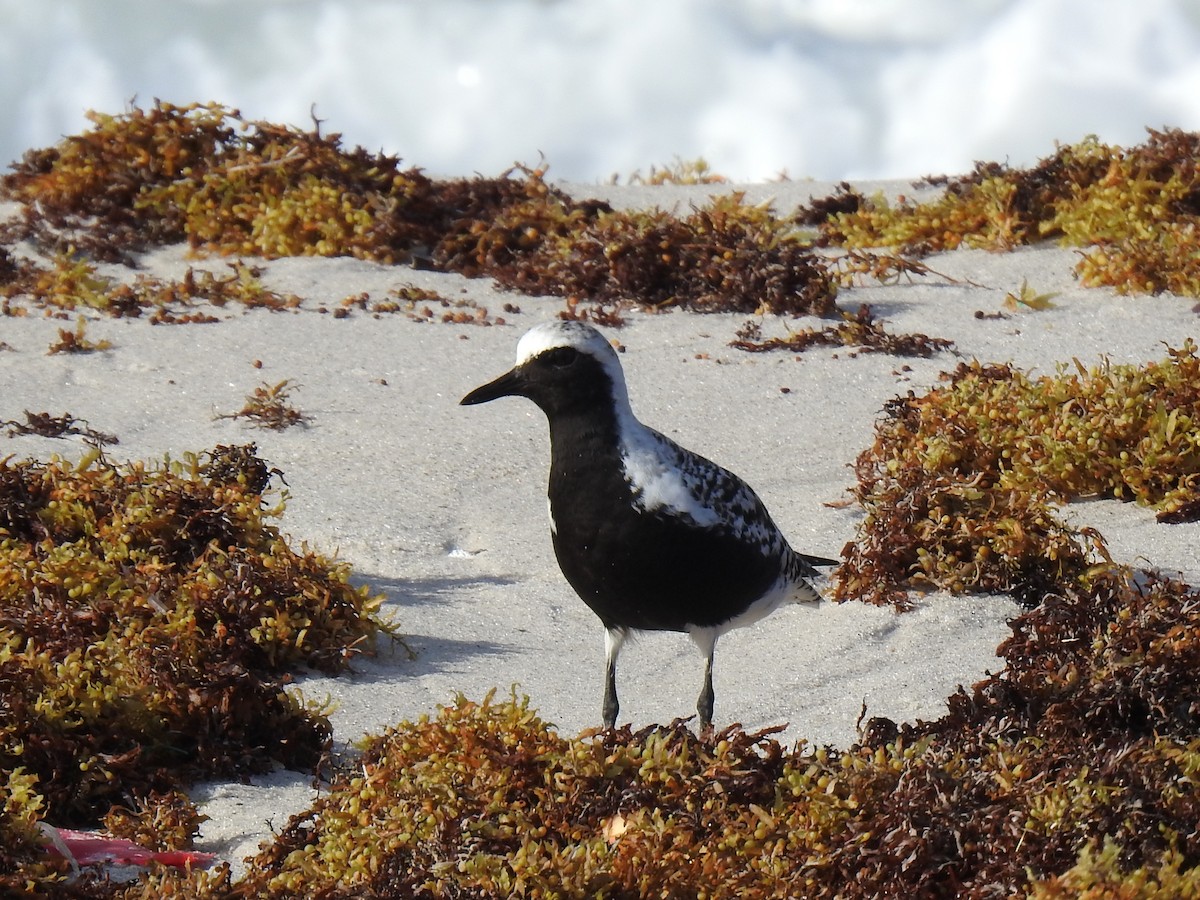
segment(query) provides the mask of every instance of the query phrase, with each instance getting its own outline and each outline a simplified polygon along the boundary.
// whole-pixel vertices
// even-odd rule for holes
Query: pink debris
[[[100,863],[146,866],[154,861],[173,867],[208,867],[216,858],[214,854],[191,851],[152,851],[128,840],[106,837],[97,833],[56,828],[45,823],[40,823],[40,828],[50,841],[49,851],[67,859],[75,866],[85,866]]]

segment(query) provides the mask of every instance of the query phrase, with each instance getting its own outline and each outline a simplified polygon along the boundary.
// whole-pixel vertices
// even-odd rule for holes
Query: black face
[[[611,403],[612,383],[601,363],[592,356],[569,346],[559,346],[546,350],[496,379],[470,392],[460,401],[460,405],[475,405],[506,396],[522,396],[532,400],[550,416],[574,410],[586,410]]]
[[[577,362],[579,353],[574,347],[562,346],[549,349],[536,357],[532,362],[539,362],[541,366],[550,370],[565,371]]]

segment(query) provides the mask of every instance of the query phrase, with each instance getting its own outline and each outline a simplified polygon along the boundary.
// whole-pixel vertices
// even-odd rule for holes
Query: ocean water
[[[700,156],[730,178],[891,178],[966,171],[978,158],[1027,164],[1090,133],[1120,145],[1141,142],[1147,126],[1200,130],[1200,0],[39,0],[0,0],[0,166],[86,127],[85,109],[119,112],[131,102],[217,100],[253,117],[307,127],[313,113],[349,143],[390,152],[437,175],[497,174],[515,162],[548,161],[553,178],[594,182]]]

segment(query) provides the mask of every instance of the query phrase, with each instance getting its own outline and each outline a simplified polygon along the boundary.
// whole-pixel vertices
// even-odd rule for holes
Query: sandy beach
[[[159,459],[224,444],[257,442],[262,457],[283,471],[290,500],[280,526],[290,537],[349,563],[357,580],[386,595],[385,608],[412,651],[385,643],[341,677],[299,677],[298,686],[308,698],[333,700],[336,749],[464,695],[526,693],[542,716],[570,735],[599,724],[603,630],[560,575],[550,546],[545,497],[548,439],[544,416],[529,402],[514,399],[475,408],[457,406],[465,392],[508,369],[523,331],[558,314],[564,302],[499,292],[488,281],[346,259],[292,258],[261,262],[264,285],[303,300],[294,312],[215,310],[219,323],[155,327],[143,319],[87,318],[87,337],[111,341],[111,349],[86,355],[45,353],[66,322],[37,315],[3,320],[0,419],[19,419],[24,410],[71,414],[121,439],[108,453],[115,459]],[[887,399],[909,391],[922,392],[961,360],[1006,362],[1044,375],[1063,363],[1146,363],[1197,332],[1192,303],[1174,296],[1121,296],[1109,289],[1081,288],[1071,274],[1077,251],[1049,245],[1000,254],[962,250],[925,259],[937,276],[853,287],[838,301],[848,309],[867,302],[891,329],[953,340],[954,350],[918,360],[839,350],[752,354],[728,346],[746,315],[630,312],[625,327],[605,330],[620,346],[633,407],[642,421],[741,475],[753,485],[797,550],[834,557],[853,537],[861,512],[847,501],[853,465]],[[937,718],[949,693],[1000,667],[994,653],[1018,607],[1008,597],[930,595],[905,614],[854,603],[787,609],[721,640],[715,657],[716,721],[754,728],[786,724],[781,740],[848,746],[861,711],[904,721]],[[315,796],[310,775],[281,771],[249,784],[206,784],[194,789],[206,822],[197,847],[239,861]],[[685,635],[656,633],[632,642],[621,659],[622,720],[642,725],[692,714],[703,663]],[[1195,551],[1200,525],[1159,525],[1150,510],[1113,501],[1083,501],[1069,507],[1069,520],[1098,528],[1116,559],[1200,579]],[[505,324],[449,324],[355,311],[343,319],[317,310],[365,292],[376,300],[406,285],[484,306]],[[275,433],[229,417],[255,387],[288,379],[308,424]],[[684,209],[730,186],[614,187],[563,185],[576,197],[605,197],[618,206]],[[190,258],[183,247],[169,247],[139,258],[144,274],[179,278],[189,266],[227,272],[223,258]],[[784,182],[747,187],[749,198],[786,210],[833,189],[828,183]],[[79,456],[82,444],[23,436],[6,442],[4,452],[18,457]],[[1040,293],[1056,293],[1052,308],[990,317],[1023,282]],[[768,318],[760,323],[767,336],[819,322]],[[913,193],[906,181],[883,184],[889,194]],[[104,274],[129,280],[134,271],[106,265]]]

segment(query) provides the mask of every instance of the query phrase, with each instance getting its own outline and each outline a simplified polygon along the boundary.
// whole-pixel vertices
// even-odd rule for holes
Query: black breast
[[[548,494],[555,526],[554,546],[560,567],[570,584],[607,627],[618,626],[648,630],[686,630],[688,626],[715,626],[732,619],[765,593],[781,572],[779,554],[765,555],[758,545],[741,540],[719,526],[702,528],[665,510],[645,511],[638,509],[623,473],[615,418],[594,408],[588,417],[554,417],[551,422],[552,460]]]

